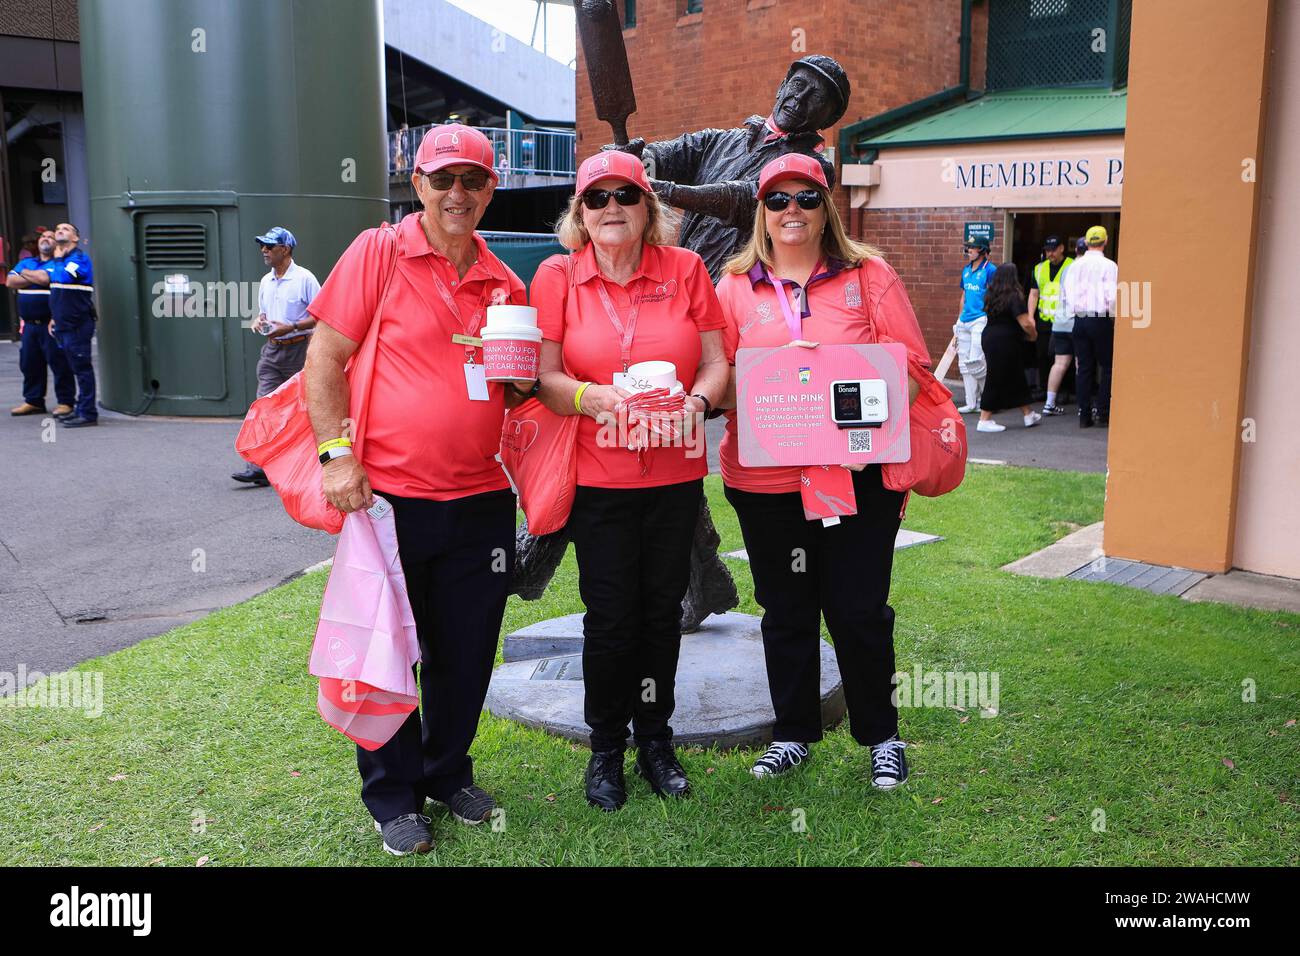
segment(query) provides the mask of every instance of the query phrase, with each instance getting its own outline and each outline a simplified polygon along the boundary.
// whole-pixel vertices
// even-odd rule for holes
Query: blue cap
[[[260,243],[271,245],[278,245],[282,244],[290,248],[296,247],[296,239],[290,231],[283,227],[275,226],[269,230],[266,234],[257,236],[256,241]]]

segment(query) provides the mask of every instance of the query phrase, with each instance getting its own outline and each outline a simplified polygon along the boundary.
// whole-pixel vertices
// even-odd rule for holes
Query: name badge
[[[464,334],[456,333],[451,336],[451,341],[455,344],[465,346],[482,347],[483,341],[481,337],[470,336]]]
[[[613,386],[629,391],[636,387],[636,383],[634,378],[630,373],[619,371],[612,374],[612,382]]]
[[[485,373],[485,366],[477,363],[467,363],[463,366],[464,371],[468,398],[472,401],[490,401]]]

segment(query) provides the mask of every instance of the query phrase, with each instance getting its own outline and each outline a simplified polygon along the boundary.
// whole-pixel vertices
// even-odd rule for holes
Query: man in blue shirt
[[[50,274],[53,268],[54,231],[41,227],[37,231],[38,255],[22,258],[6,276],[6,286],[16,290],[20,323],[20,342],[19,363],[23,378],[23,403],[10,410],[13,417],[46,413],[47,371],[52,372],[57,403],[53,411],[54,416],[70,414],[75,396],[75,383],[66,357],[50,331]]]
[[[965,389],[965,404],[957,410],[963,414],[978,411],[987,368],[982,347],[982,334],[987,323],[984,307],[984,297],[988,282],[996,268],[989,260],[989,241],[984,238],[976,238],[965,245],[964,250],[968,260],[961,273],[960,283],[962,290],[958,321],[954,326],[959,366]]]
[[[287,228],[277,226],[256,237],[264,263],[271,268],[262,278],[259,288],[259,314],[252,327],[268,336],[257,365],[258,399],[269,394],[303,368],[309,344],[316,321],[306,310],[321,288],[313,273],[292,261],[297,239]],[[235,481],[262,486],[270,484],[261,468],[248,463],[244,470],[230,475]]]
[[[72,223],[60,223],[55,230],[56,245],[50,279],[51,328],[66,356],[76,380],[77,393],[74,411],[66,416],[57,416],[66,428],[96,426],[98,422],[91,344],[95,329],[96,314],[93,299],[93,271],[90,258],[78,246],[80,239],[79,230]]]

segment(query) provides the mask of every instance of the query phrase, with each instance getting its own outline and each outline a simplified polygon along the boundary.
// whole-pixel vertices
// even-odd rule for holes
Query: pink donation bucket
[[[485,324],[481,333],[483,341],[485,376],[488,381],[509,381],[532,382],[538,375],[542,334],[537,325],[537,310],[529,306],[499,305],[488,307]]]

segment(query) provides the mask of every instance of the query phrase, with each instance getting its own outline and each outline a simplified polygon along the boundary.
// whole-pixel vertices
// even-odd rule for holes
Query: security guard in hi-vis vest
[[[1063,411],[1057,401],[1058,393],[1073,358],[1072,332],[1073,318],[1061,314],[1060,301],[1061,283],[1074,259],[1066,255],[1065,241],[1057,235],[1048,235],[1043,244],[1044,259],[1032,269],[1028,298],[1028,310],[1035,318],[1038,333],[1037,344],[1037,360],[1040,386],[1046,385],[1046,401],[1042,411],[1044,415],[1059,415]]]

